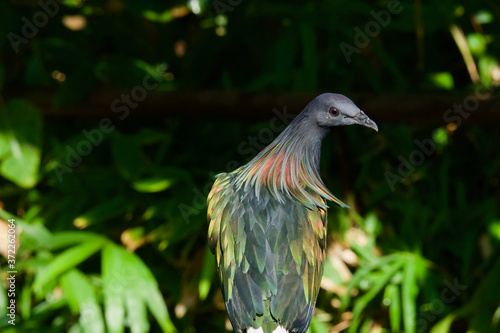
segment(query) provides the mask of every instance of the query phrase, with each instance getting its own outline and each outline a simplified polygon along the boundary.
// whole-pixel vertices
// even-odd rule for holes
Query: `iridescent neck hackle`
[[[321,142],[324,136],[328,133],[328,129],[318,128],[305,114],[300,114],[275,140],[247,164],[237,170],[235,184],[237,188],[247,190],[254,189],[257,197],[259,197],[262,186],[266,186],[274,197],[282,203],[287,196],[298,200],[306,206],[328,207],[321,198],[334,202],[342,207],[349,207],[333,195],[326,187],[320,177],[319,170],[321,147]]]

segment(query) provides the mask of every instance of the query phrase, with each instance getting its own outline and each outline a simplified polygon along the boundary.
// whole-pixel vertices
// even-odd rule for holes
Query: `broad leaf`
[[[100,250],[105,240],[98,239],[98,240],[89,241],[73,247],[60,254],[45,268],[39,271],[35,278],[33,287],[36,292],[40,292],[45,284],[54,279],[64,272],[76,266],[95,253]]]
[[[0,109],[0,174],[20,186],[26,188],[30,188],[36,185],[38,180],[38,174],[41,158],[42,130],[42,120],[40,111],[30,103],[19,99],[14,99],[4,108]]]
[[[105,331],[103,318],[93,285],[89,282],[87,277],[78,270],[72,269],[61,277],[61,282],[62,288],[69,304],[72,312],[80,315],[79,323],[84,333],[104,333]]]

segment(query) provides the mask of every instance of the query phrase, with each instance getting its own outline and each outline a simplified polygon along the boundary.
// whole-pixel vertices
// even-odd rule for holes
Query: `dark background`
[[[321,173],[326,186],[352,209],[329,209],[329,250],[322,287],[310,332],[498,332],[500,328],[500,187],[500,104],[497,91],[500,80],[500,5],[495,1],[307,1],[207,0],[174,1],[90,0],[45,1],[13,0],[0,2],[0,237],[1,280],[8,278],[8,220],[14,218],[19,249],[16,255],[16,327],[8,324],[9,283],[0,284],[0,332],[222,332],[229,327],[215,272],[215,262],[206,245],[206,198],[215,174],[240,167],[279,134],[285,124],[319,93],[334,92],[346,94],[379,125],[379,133],[357,126],[336,129],[324,140]]]

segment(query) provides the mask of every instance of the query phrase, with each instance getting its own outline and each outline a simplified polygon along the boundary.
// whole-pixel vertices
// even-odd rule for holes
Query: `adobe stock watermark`
[[[457,277],[451,282],[444,279],[445,288],[441,292],[440,299],[436,299],[430,302],[430,307],[429,311],[426,311],[421,308],[419,311],[416,324],[417,332],[420,333],[429,331],[428,327],[430,323],[435,322],[439,315],[441,315],[445,310],[445,305],[455,302],[458,297],[468,288],[468,286],[459,284]]]
[[[365,24],[363,31],[359,26],[354,27],[354,31],[356,32],[353,42],[354,45],[344,42],[340,43],[339,46],[348,64],[351,63],[353,54],[357,54],[361,53],[361,49],[365,48],[370,44],[371,40],[380,34],[381,30],[389,25],[394,15],[400,14],[404,9],[399,0],[391,0],[388,2],[387,9],[377,11],[371,9],[370,14],[374,19]]]
[[[242,0],[215,0],[213,3],[214,8],[217,14],[218,15],[222,15],[226,13],[227,12],[231,12],[244,1]]]
[[[83,162],[83,158],[91,154],[94,148],[100,145],[103,141],[105,136],[113,132],[116,128],[113,122],[110,118],[102,118],[96,128],[89,130],[85,129],[81,132],[85,138],[77,143],[75,147],[68,145],[65,147],[66,151],[66,155],[64,162],[60,162],[53,168],[59,181],[62,181],[64,173],[70,173]],[[129,93],[123,93],[111,103],[110,108],[112,112],[118,114],[119,120],[125,120],[129,115],[131,109],[135,109],[139,104],[147,98],[149,92],[157,88],[160,83],[164,81],[163,76],[159,78],[155,78],[148,74],[143,78],[142,85],[135,86]],[[156,67],[157,73],[164,73],[167,68],[167,64],[161,64]]]
[[[6,35],[15,53],[18,53],[22,44],[26,44],[38,34],[39,30],[47,25],[50,19],[55,17],[59,13],[60,7],[66,0],[38,0],[38,6],[42,8],[34,13],[31,19],[29,19],[25,16],[21,18],[23,24],[21,30],[21,35],[11,32]]]
[[[245,140],[238,145],[237,150],[240,155],[245,156],[245,160],[249,161],[254,157],[264,148],[275,139],[276,135],[284,130],[287,125],[296,117],[296,116],[287,112],[287,107],[285,106],[281,112],[276,107],[272,111],[275,115],[270,121],[268,126],[259,130],[257,134],[248,136]],[[178,207],[185,222],[189,225],[191,216],[196,215],[207,209],[207,197],[210,192],[216,173],[210,172],[211,181],[205,184],[202,190],[195,188],[193,190],[194,196],[190,205],[183,203],[181,203]],[[225,172],[230,172],[241,166],[236,160],[231,160],[226,165]]]
[[[8,276],[6,280],[9,289],[7,289],[7,300],[8,298],[7,307],[7,316],[9,317],[8,324],[15,326],[16,324],[16,278],[17,270],[16,265],[17,245],[16,247],[17,238],[16,234],[17,234],[16,219],[9,219],[8,229],[7,234],[8,235],[7,240],[8,244],[6,253],[8,268],[7,272]]]
[[[404,179],[413,175],[417,167],[421,166],[429,157],[433,155],[436,150],[436,144],[434,140],[434,132],[431,137],[421,140],[415,139],[414,142],[417,148],[411,152],[408,156],[398,155],[398,163],[397,174],[390,171],[386,170],[384,174],[385,180],[393,193],[395,190],[395,186],[399,183],[403,183]],[[465,119],[469,118],[472,113],[479,109],[480,101],[488,98],[493,92],[494,88],[487,88],[483,86],[476,87],[474,95],[469,95],[460,103],[455,103],[452,108],[447,109],[443,114],[443,119],[447,124],[454,123],[457,130],[460,127]]]

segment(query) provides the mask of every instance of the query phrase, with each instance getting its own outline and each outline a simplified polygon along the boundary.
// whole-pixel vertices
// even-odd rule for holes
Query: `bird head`
[[[358,108],[350,99],[343,95],[332,93],[325,93],[312,100],[306,108],[309,110],[309,114],[313,117],[313,121],[317,122],[318,126],[325,128],[329,128],[335,126],[342,126],[356,124],[368,127],[378,131],[378,127],[375,122],[368,118],[365,113]]]

